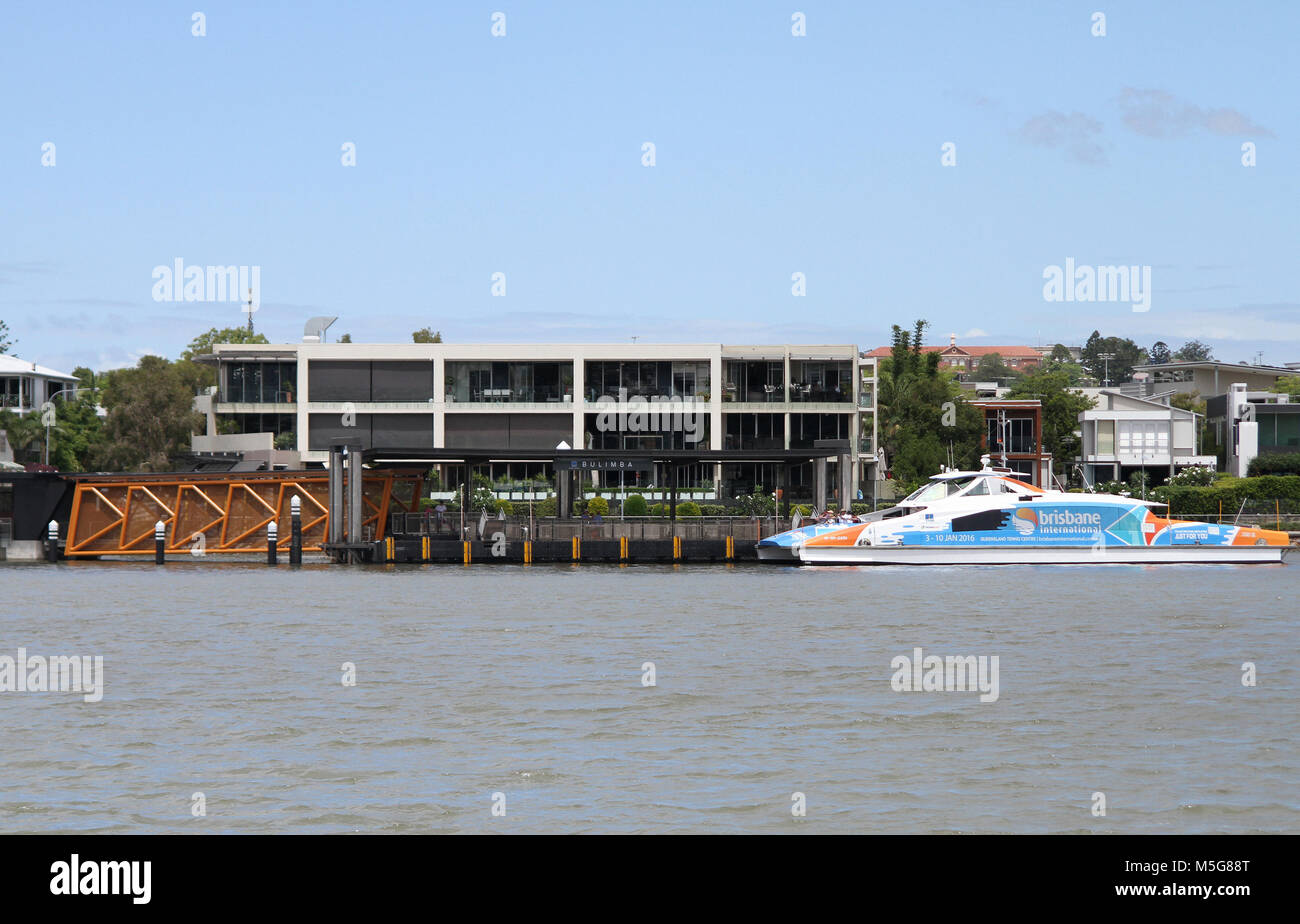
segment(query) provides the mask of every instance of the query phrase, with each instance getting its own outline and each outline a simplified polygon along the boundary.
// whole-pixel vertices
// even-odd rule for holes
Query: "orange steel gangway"
[[[290,499],[300,497],[303,551],[323,551],[328,535],[328,471],[320,470],[237,473],[77,474],[64,476],[75,484],[64,552],[65,556],[153,555],[155,523],[161,519],[167,530],[165,551],[179,553],[264,553],[267,547],[266,526],[273,521],[278,524],[277,546],[287,549],[291,541]],[[362,535],[374,540],[383,539],[390,512],[418,512],[424,474],[405,471],[374,470],[364,474]]]

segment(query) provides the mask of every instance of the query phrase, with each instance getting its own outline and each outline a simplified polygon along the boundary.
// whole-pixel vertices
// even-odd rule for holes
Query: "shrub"
[[[1258,456],[1251,461],[1247,472],[1248,476],[1283,475],[1300,475],[1300,452],[1293,453],[1266,453]]]
[[[700,505],[692,501],[677,504],[677,513],[678,517],[698,517],[702,515],[701,509]]]
[[[1180,471],[1168,480],[1168,484],[1174,486],[1208,486],[1214,483],[1215,474],[1213,469],[1203,466],[1191,466]]]
[[[1225,516],[1236,513],[1241,507],[1243,501],[1271,501],[1300,502],[1300,475],[1267,475],[1247,478],[1219,477],[1209,486],[1163,486],[1152,492],[1152,498],[1170,505],[1170,510],[1175,517],[1217,516],[1221,511]]]
[[[558,501],[555,495],[551,495],[534,504],[534,515],[540,517],[554,517],[558,515]]]
[[[666,515],[666,506],[662,503],[657,503],[649,507],[648,516],[661,517]]]
[[[1149,473],[1145,471],[1140,470],[1133,473],[1128,481],[1129,491],[1135,496],[1141,496],[1144,491],[1149,492],[1152,487],[1152,479]]]
[[[586,507],[586,511],[594,516],[598,515],[605,518],[609,513],[609,508],[608,501],[603,497],[598,496],[587,501]]]
[[[1094,486],[1095,493],[1131,496],[1132,492],[1129,485],[1123,482],[1117,481],[1107,481],[1103,482],[1097,482]]]
[[[702,516],[728,516],[729,512],[727,506],[716,504],[701,504],[699,505]]]
[[[648,516],[648,506],[644,496],[637,494],[633,494],[628,496],[624,504],[623,512],[625,516]]]

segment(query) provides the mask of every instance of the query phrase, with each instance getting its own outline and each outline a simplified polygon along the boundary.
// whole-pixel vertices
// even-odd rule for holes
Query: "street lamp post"
[[[1099,353],[1097,358],[1102,358],[1104,362],[1104,378],[1103,387],[1109,387],[1108,367],[1108,363],[1110,359],[1116,358],[1116,354],[1112,352],[1108,352],[1106,353]]]
[[[42,421],[45,427],[44,460],[44,465],[48,467],[49,463],[49,451],[51,432],[55,416],[53,400],[61,394],[70,391],[76,393],[78,386],[64,386],[48,396],[45,404],[48,408],[42,406]]]

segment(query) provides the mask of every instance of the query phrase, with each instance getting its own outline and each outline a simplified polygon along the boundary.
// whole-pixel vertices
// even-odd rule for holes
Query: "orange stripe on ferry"
[[[805,545],[814,546],[834,546],[853,545],[861,533],[870,524],[862,524],[849,527],[820,535],[806,540]]]

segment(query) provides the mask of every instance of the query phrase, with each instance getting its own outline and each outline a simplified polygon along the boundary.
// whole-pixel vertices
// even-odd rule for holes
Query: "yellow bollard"
[[[673,536],[673,560],[677,561],[681,559],[681,536]]]
[[[532,541],[527,539],[524,543],[524,564],[532,564]]]
[[[471,546],[470,541],[463,541],[463,563],[468,565],[472,562]]]
[[[620,545],[619,551],[620,561],[627,561],[629,556],[628,553],[628,549],[629,541],[627,536],[620,537],[619,543]]]
[[[725,558],[729,561],[734,560],[734,537],[729,534],[726,538],[726,547]]]
[[[422,560],[425,562],[429,562],[431,558],[431,542],[430,537],[426,536],[422,538]]]
[[[395,539],[392,537],[386,537],[385,542],[386,559],[389,563],[395,561]]]
[[[581,538],[576,536],[572,538],[572,561],[581,561]]]

